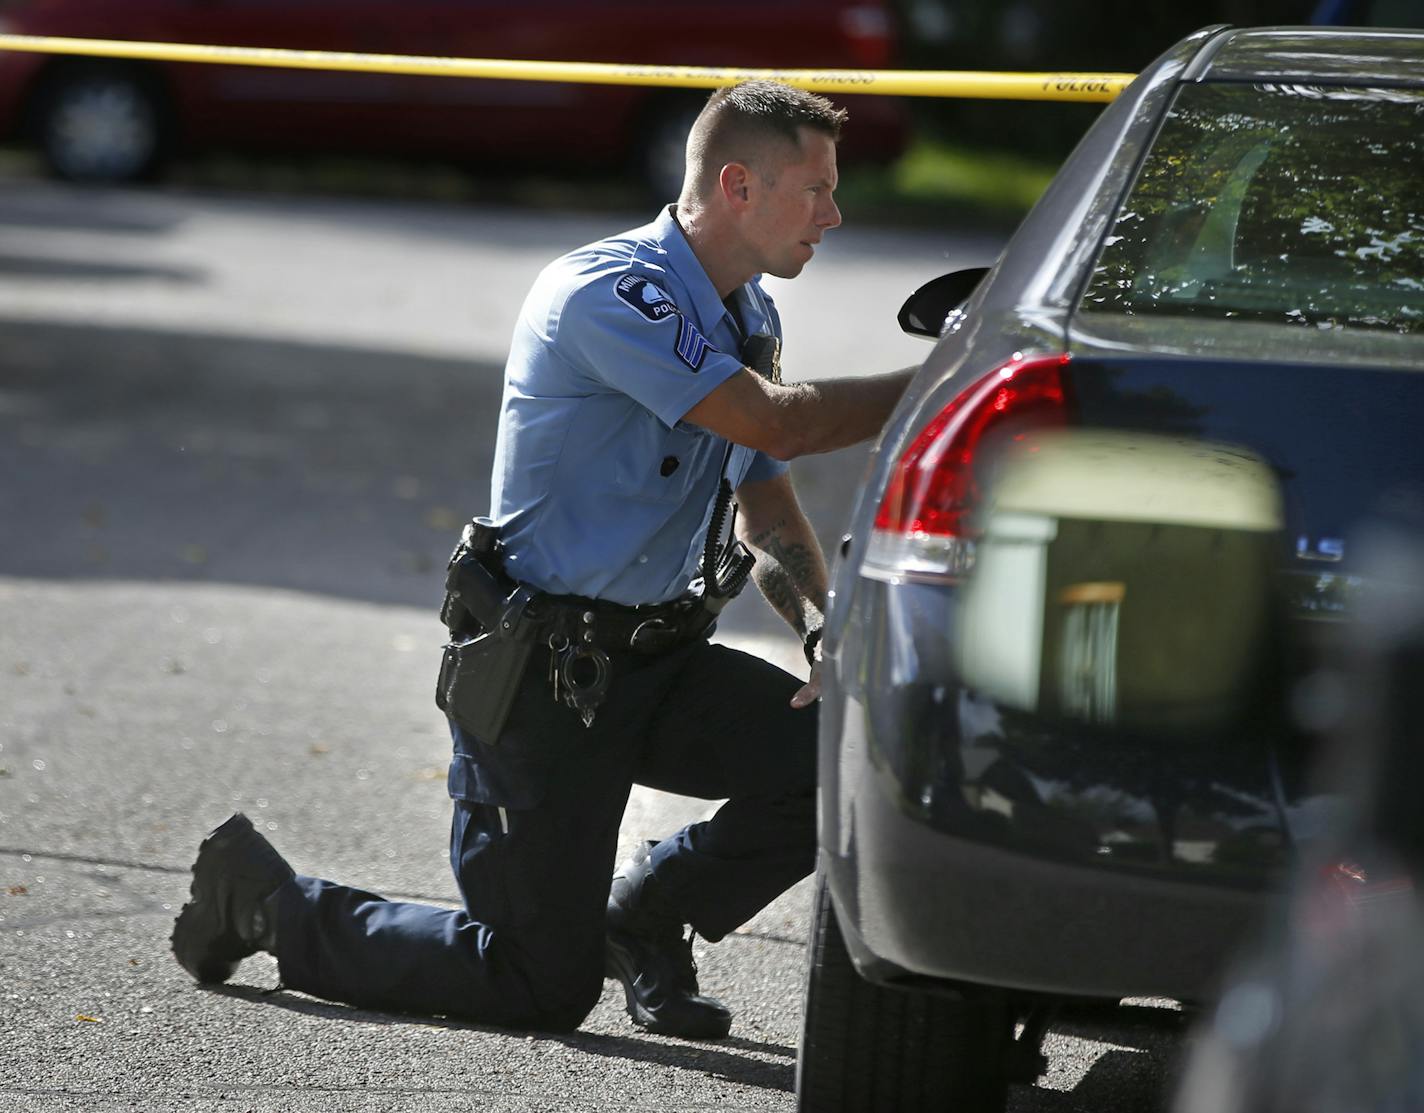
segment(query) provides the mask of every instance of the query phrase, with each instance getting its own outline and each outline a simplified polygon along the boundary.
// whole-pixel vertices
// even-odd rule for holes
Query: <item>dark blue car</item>
[[[1076,998],[1162,997],[1203,1003],[1300,848],[1329,821],[1331,803],[1306,774],[1320,740],[1346,712],[1338,668],[1352,611],[1380,572],[1362,560],[1369,520],[1420,500],[1424,473],[1424,33],[1315,28],[1212,28],[1174,46],[1105,110],[991,269],[943,276],[907,301],[901,324],[937,342],[877,448],[837,568],[826,635],[820,763],[820,867],[797,1081],[802,1110],[1002,1109],[1008,1085],[1041,1073],[1040,1039],[1054,1004]]]

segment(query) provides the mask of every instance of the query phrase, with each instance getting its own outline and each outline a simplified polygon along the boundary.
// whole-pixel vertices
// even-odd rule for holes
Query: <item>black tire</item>
[[[1001,1063],[1012,1036],[1012,1019],[1005,996],[988,991],[972,1000],[875,985],[862,979],[851,964],[831,901],[825,874],[818,874],[796,1083],[799,1113],[867,1113],[933,1111],[940,1113],[1001,1113],[1007,1100],[1007,1079]]]
[[[121,64],[84,62],[64,65],[49,76],[35,101],[30,122],[31,132],[51,173],[65,180],[90,183],[123,183],[152,178],[168,155],[170,126],[167,100],[154,76],[143,68]]]

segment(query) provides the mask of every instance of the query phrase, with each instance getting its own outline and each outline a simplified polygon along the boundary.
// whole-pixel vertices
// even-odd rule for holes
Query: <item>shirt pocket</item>
[[[672,429],[657,425],[640,429],[633,436],[634,441],[620,456],[616,477],[620,492],[628,497],[655,503],[676,503],[685,500],[693,489],[705,462],[709,438],[695,427],[680,423]]]

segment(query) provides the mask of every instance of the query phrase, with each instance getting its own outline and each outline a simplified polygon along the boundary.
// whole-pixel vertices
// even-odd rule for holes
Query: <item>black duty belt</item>
[[[440,617],[451,631],[437,691],[437,703],[464,724],[474,724],[477,736],[497,738],[525,666],[538,646],[548,648],[549,678],[554,698],[577,711],[587,727],[607,692],[615,654],[661,654],[710,634],[725,600],[694,592],[666,604],[627,606],[589,598],[542,594],[507,577],[493,529],[478,520],[467,528],[447,567],[447,593]]]
[[[536,645],[549,649],[549,677],[555,698],[579,712],[587,727],[608,690],[612,654],[657,655],[710,635],[723,608],[744,586],[754,559],[735,538],[715,545],[727,524],[731,491],[724,474],[703,561],[709,575],[685,596],[664,604],[628,606],[590,598],[543,594],[511,579],[505,571],[497,531],[492,524],[478,519],[467,526],[449,562],[441,617],[451,634],[437,700],[444,709],[461,703],[460,678],[488,669],[480,658],[507,646],[507,658],[519,663],[499,671],[508,675],[499,699],[475,708],[465,719],[489,724],[486,734],[498,735],[511,693]]]
[[[629,652],[649,655],[662,653],[707,636],[715,624],[715,617],[702,606],[700,594],[692,593],[665,604],[631,606],[573,596],[538,595],[530,603],[531,630],[538,641],[545,641],[550,637],[594,645],[608,652]]]
[[[492,528],[476,522],[466,530],[450,561],[447,573],[447,594],[441,616],[453,637],[474,636],[484,631],[511,640],[559,645],[584,645],[610,652],[661,653],[709,634],[724,603],[745,583],[745,569],[731,591],[708,592],[704,584],[668,603],[634,606],[571,595],[543,594],[516,582],[506,575]]]

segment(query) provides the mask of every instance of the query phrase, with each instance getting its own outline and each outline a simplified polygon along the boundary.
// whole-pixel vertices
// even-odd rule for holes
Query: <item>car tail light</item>
[[[892,33],[890,15],[884,7],[878,4],[856,4],[842,10],[839,17],[840,27],[848,42],[856,65],[862,68],[877,69],[885,68],[890,65],[892,50]]]
[[[1061,370],[1069,358],[1067,354],[1016,356],[956,396],[913,440],[894,467],[874,522],[863,571],[874,578],[951,579],[967,574],[973,563],[975,532],[970,519],[981,497],[975,469],[982,461],[985,437],[1010,420],[1017,427],[1061,426],[1066,421],[1066,404]],[[1020,439],[1026,430],[1017,428],[1013,436]]]

